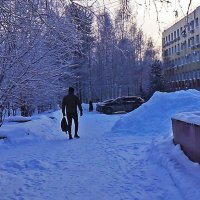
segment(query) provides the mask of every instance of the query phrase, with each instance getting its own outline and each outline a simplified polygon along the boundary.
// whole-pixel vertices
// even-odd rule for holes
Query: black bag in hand
[[[67,132],[69,130],[68,127],[67,121],[65,117],[63,117],[61,123],[61,128],[63,132]]]

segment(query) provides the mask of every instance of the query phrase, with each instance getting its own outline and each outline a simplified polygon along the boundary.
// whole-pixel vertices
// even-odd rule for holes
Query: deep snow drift
[[[185,112],[200,111],[200,92],[196,90],[188,90],[186,91],[179,91],[172,93],[166,93],[156,92],[149,101],[144,104],[135,111],[128,114],[116,123],[112,130],[114,132],[119,132],[124,134],[128,133],[129,134],[135,134],[146,135],[150,134],[161,135],[169,135],[172,133],[171,122],[171,117],[180,112]]]
[[[34,116],[31,121],[24,123],[20,123],[12,122],[8,119],[3,127],[0,128],[0,136],[8,136],[7,140],[0,140],[0,149],[1,153],[0,162],[0,200],[42,200],[46,199],[51,200],[96,200],[117,200],[165,200],[172,199],[179,200],[183,199],[190,200],[196,200],[200,199],[200,192],[198,188],[200,183],[200,165],[189,161],[180,149],[179,145],[174,146],[172,142],[171,117],[180,112],[185,112],[198,111],[200,107],[200,92],[192,90],[169,93],[155,93],[151,99],[136,110],[130,113],[122,115],[106,115],[95,112],[88,112],[88,105],[84,105],[84,114],[80,119],[80,127],[79,131],[81,138],[69,141],[67,136],[60,129],[61,111],[54,112],[47,114]]]

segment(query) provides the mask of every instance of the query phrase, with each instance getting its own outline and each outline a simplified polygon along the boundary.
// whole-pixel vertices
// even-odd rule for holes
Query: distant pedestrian
[[[3,112],[4,108],[2,104],[0,104],[0,127],[3,123]]]
[[[92,112],[93,110],[93,103],[90,99],[89,104],[89,112]]]
[[[74,136],[75,138],[79,138],[78,131],[78,118],[77,107],[78,107],[80,112],[80,116],[84,115],[83,114],[83,110],[79,99],[74,93],[74,88],[70,87],[69,87],[68,91],[68,95],[64,96],[63,100],[62,101],[62,109],[63,117],[66,116],[67,116],[68,123],[68,127],[69,139],[72,139],[71,129],[72,123],[72,119],[74,120],[75,128],[75,132]]]
[[[26,117],[28,117],[28,112],[27,107],[25,102],[24,100],[20,108],[21,112],[21,116]]]

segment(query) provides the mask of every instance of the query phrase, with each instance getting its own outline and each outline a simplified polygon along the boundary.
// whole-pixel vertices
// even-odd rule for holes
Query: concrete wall
[[[176,144],[180,144],[182,149],[187,157],[191,160],[191,161],[200,163],[200,126],[193,124],[188,123],[174,119],[172,119],[172,126],[174,139],[174,143]]]

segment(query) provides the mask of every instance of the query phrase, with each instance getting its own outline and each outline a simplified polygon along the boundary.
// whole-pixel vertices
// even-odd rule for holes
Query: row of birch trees
[[[115,11],[115,16],[111,17],[111,13],[106,9],[96,12],[93,6],[84,6],[71,0],[62,1],[60,0],[0,0],[0,102],[1,110],[8,109],[26,108],[26,115],[30,115],[37,109],[43,111],[47,108],[51,108],[56,107],[67,92],[67,88],[70,86],[74,87],[77,93],[83,102],[103,100],[123,95],[139,95],[148,93],[150,86],[150,76],[151,66],[156,58],[157,52],[151,39],[146,37],[142,30],[138,28],[135,18],[128,1],[119,0],[120,7]]]

